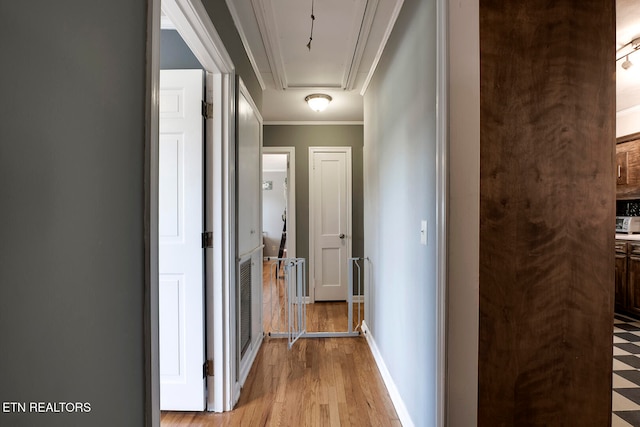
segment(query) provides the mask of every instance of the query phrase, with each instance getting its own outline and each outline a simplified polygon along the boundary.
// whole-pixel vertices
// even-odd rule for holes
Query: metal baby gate
[[[263,312],[265,316],[265,332],[271,337],[288,339],[289,349],[301,337],[335,337],[358,336],[363,316],[363,270],[369,262],[368,258],[349,258],[348,263],[348,286],[349,292],[347,293],[348,323],[347,330],[342,332],[331,332],[327,331],[307,332],[307,304],[309,300],[307,295],[308,289],[306,283],[306,263],[304,258],[281,258],[267,257],[263,260],[269,264],[265,265],[269,280],[264,283],[265,288],[263,304]],[[357,311],[354,313],[354,296],[357,300]],[[357,322],[354,327],[354,314],[357,315]]]

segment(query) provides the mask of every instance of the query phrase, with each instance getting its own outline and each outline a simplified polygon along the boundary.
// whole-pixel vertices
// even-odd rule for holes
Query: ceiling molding
[[[173,23],[169,17],[164,14],[162,15],[161,16],[161,22],[160,26],[161,30],[176,30],[175,24]]]
[[[341,87],[347,90],[350,77],[358,51],[358,46],[362,32],[362,29],[367,8],[368,0],[357,0],[357,4],[353,5],[355,9],[352,22],[349,28],[351,28],[351,32],[345,43],[349,46],[346,50],[346,55],[344,58],[344,68],[341,83]],[[360,59],[363,52],[360,52]],[[353,74],[357,75],[357,71]]]
[[[404,0],[397,0],[383,37],[372,65],[361,89],[360,94],[364,96],[377,67],[382,55],[387,42],[391,34],[398,16],[402,7]]]
[[[359,28],[356,44],[353,50],[353,55],[345,61],[351,65],[345,69],[345,75],[343,79],[343,88],[347,90],[354,90],[362,58],[369,39],[379,0],[365,0],[365,9],[360,23],[354,23],[354,27]]]
[[[236,28],[238,32],[247,55],[255,74],[258,81],[262,90],[265,90],[266,86],[264,80],[260,71],[256,60],[249,43],[244,30],[237,10],[235,4],[233,0],[226,0],[226,3],[231,15]]]
[[[251,0],[255,16],[259,26],[261,35],[263,35],[263,43],[267,52],[267,56],[272,73],[274,82],[278,89],[285,89],[288,87],[281,46],[279,41],[277,27],[273,9],[272,0]]]

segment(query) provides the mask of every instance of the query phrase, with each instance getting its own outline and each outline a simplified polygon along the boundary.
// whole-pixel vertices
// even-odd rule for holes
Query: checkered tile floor
[[[640,427],[640,321],[631,319],[616,313],[614,323],[613,352],[613,364],[612,427]]]

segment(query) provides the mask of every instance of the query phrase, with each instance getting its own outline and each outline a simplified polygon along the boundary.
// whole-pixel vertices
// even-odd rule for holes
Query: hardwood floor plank
[[[386,426],[400,425],[391,401],[366,342],[362,337],[349,338],[323,338],[301,339],[291,350],[287,350],[287,341],[283,339],[265,339],[247,379],[239,401],[234,410],[226,413],[162,412],[161,423],[162,427],[225,426]]]

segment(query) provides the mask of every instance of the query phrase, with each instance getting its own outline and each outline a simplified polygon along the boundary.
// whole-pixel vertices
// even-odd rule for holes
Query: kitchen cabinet
[[[615,257],[615,311],[626,311],[627,277],[627,242],[616,240],[615,249],[616,250]]]
[[[616,146],[616,198],[619,200],[627,200],[640,198],[640,133],[634,134],[618,138]]]
[[[632,241],[616,240],[615,248],[616,252],[615,257],[615,307],[616,311],[627,313],[640,318],[640,242],[636,241]]]

